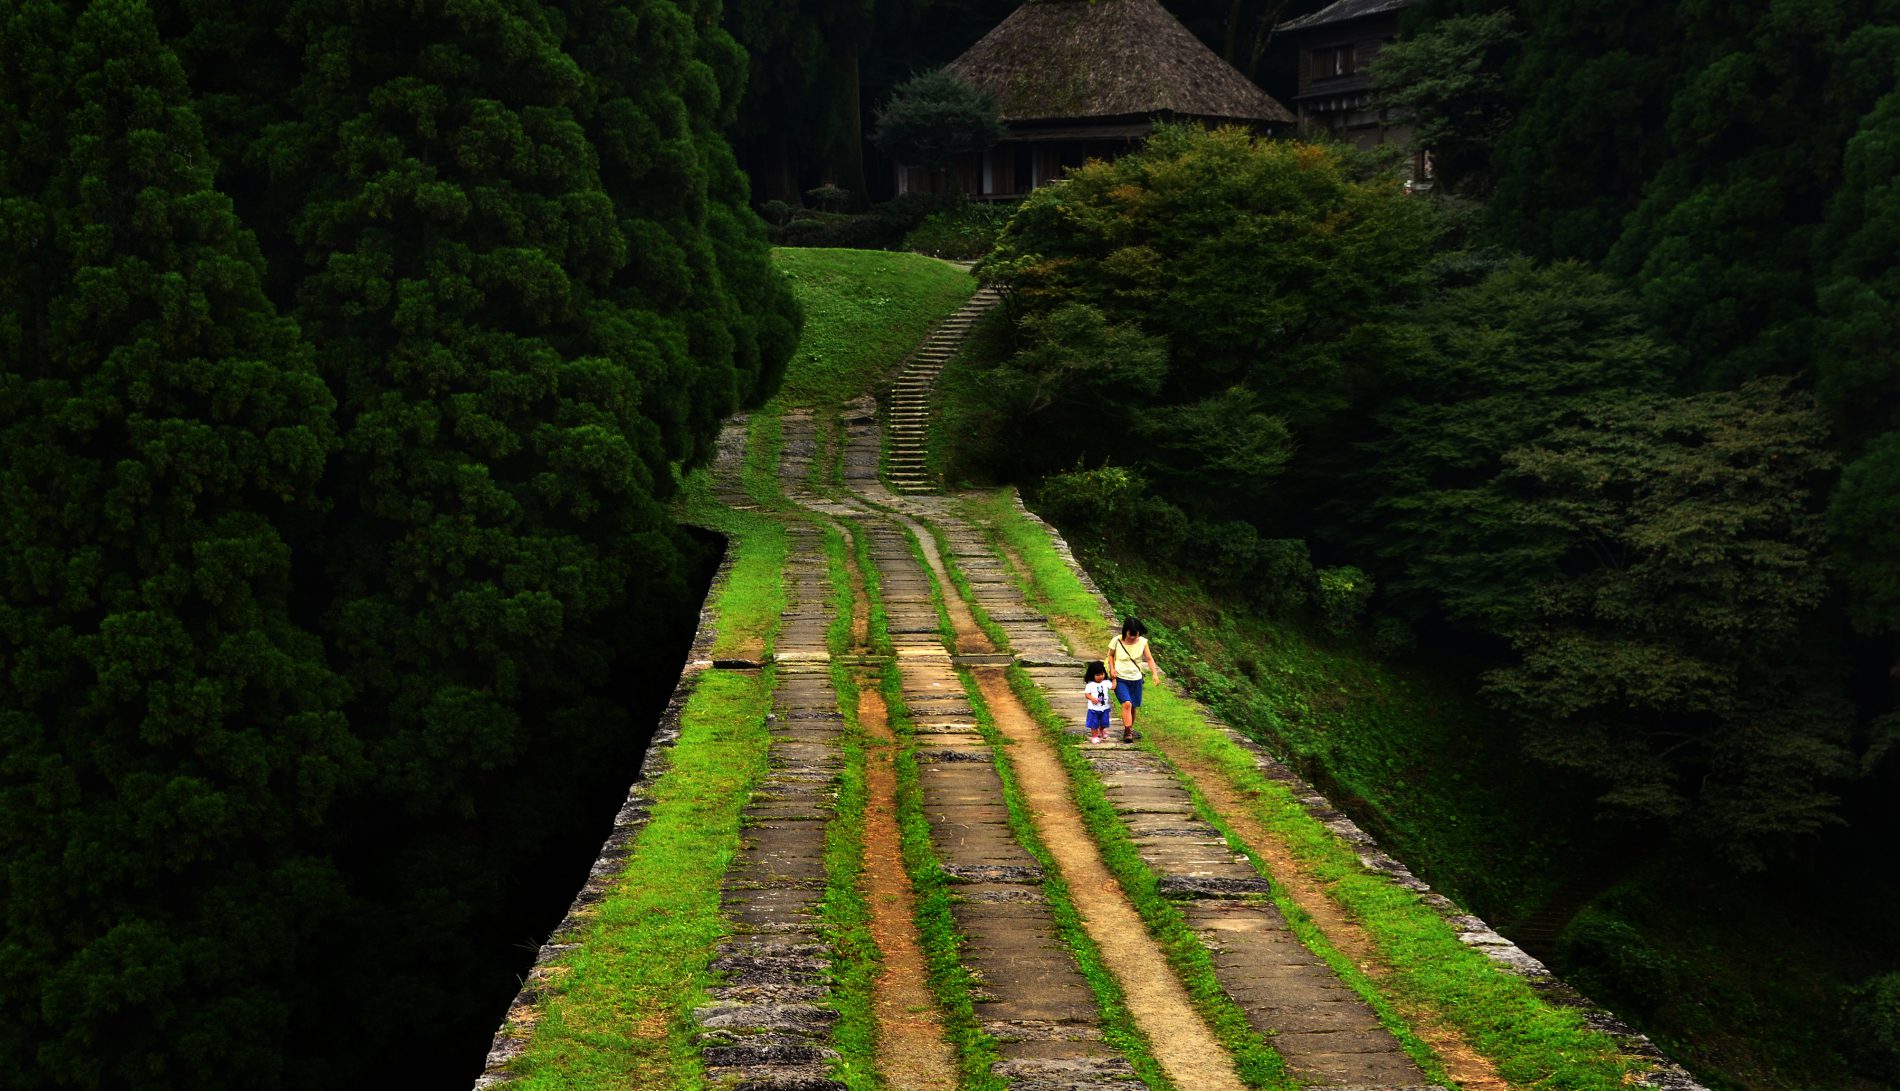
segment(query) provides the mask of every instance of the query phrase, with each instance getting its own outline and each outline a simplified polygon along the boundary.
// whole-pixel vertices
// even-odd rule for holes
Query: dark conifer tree
[[[292,622],[292,554],[313,523],[314,487],[333,443],[332,402],[293,323],[275,313],[261,292],[259,251],[219,191],[178,60],[161,44],[144,0],[97,0],[76,16],[52,2],[15,4],[0,20],[5,202],[0,264],[0,662],[0,855],[5,938],[0,943],[0,1083],[16,1087],[265,1088],[278,1083],[290,1013],[283,986],[300,946],[344,902],[343,883],[319,847],[325,813],[362,767],[319,642]]]
[[[789,304],[714,128],[736,87],[738,58],[700,18],[670,2],[582,7],[558,16],[536,0],[436,2],[366,10],[346,0],[293,0],[280,29],[303,63],[287,126],[255,133],[247,159],[274,165],[263,207],[302,210],[291,228],[302,267],[288,278],[326,378],[338,395],[342,448],[325,486],[335,501],[320,560],[334,596],[322,627],[354,690],[350,716],[379,774],[374,790],[343,819],[357,837],[343,861],[381,912],[338,941],[338,954],[386,983],[360,1011],[365,1040],[389,1052],[490,1016],[514,978],[492,967],[520,944],[521,871],[538,867],[604,791],[616,794],[636,767],[645,727],[630,716],[630,687],[677,669],[653,636],[692,616],[684,569],[696,550],[664,513],[673,460],[703,459],[720,416],[768,393],[792,345]],[[382,938],[397,940],[398,967],[380,955]]]

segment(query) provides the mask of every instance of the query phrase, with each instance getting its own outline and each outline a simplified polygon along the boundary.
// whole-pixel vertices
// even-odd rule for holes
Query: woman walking
[[[1119,637],[1111,641],[1109,661],[1112,667],[1116,685],[1116,695],[1121,704],[1124,729],[1121,742],[1133,743],[1136,711],[1142,704],[1143,685],[1148,676],[1159,677],[1160,673],[1145,635],[1145,626],[1132,615],[1124,620]]]

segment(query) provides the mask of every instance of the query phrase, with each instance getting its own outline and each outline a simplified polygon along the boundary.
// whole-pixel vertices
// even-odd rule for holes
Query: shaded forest
[[[583,874],[675,675],[717,547],[686,535],[665,513],[678,465],[704,461],[720,418],[771,393],[797,335],[797,318],[723,136],[744,79],[744,57],[707,7],[663,1],[560,6],[520,0],[375,8],[317,0],[258,3],[34,0],[0,14],[0,659],[0,854],[0,1049],[4,1087],[325,1087],[464,1080],[533,947]]]

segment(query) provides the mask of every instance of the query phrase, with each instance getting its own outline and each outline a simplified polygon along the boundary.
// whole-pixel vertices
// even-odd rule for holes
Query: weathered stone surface
[[[1242,894],[1267,894],[1271,885],[1268,880],[1259,878],[1237,878],[1202,876],[1163,875],[1157,884],[1158,890],[1164,895],[1174,897],[1225,897]]]
[[[1044,876],[1040,866],[1029,865],[951,864],[944,864],[941,869],[947,881],[957,883],[1015,882],[1026,883],[1039,883]]]
[[[724,1037],[704,1036],[700,1042],[702,1059],[710,1067],[757,1067],[771,1065],[803,1065],[835,1059],[839,1056],[836,1051],[810,1038],[796,1035],[766,1033]]]

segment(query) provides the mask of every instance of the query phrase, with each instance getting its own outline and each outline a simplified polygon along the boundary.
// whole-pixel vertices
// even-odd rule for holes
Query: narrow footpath
[[[1253,741],[1160,681],[1150,685],[1230,754],[1158,729],[1130,744],[1084,742],[1081,665],[1105,654],[1114,620],[1057,535],[1018,507],[1003,518],[971,498],[926,493],[921,447],[930,381],[993,297],[979,295],[937,329],[903,375],[895,461],[875,400],[736,418],[725,426],[705,489],[733,541],[669,716],[682,727],[663,730],[599,862],[509,1010],[476,1087],[711,1089],[738,1091],[1337,1091],[1702,1089],[1646,1043],[1421,882]],[[639,978],[675,980],[619,1026],[608,971],[589,952],[647,948],[626,939],[660,924],[616,911],[645,890],[648,813],[670,831],[721,798],[736,829],[706,859],[698,924]],[[1562,1031],[1575,1050],[1550,1051],[1435,998],[1400,968],[1389,940],[1339,898],[1340,879],[1261,810],[1262,784],[1292,796],[1308,824],[1390,903],[1414,906],[1442,941],[1430,958],[1458,962],[1468,995]],[[675,748],[718,744],[753,756],[742,788],[706,801],[667,777]],[[752,703],[680,717],[681,701],[710,675],[758,696]],[[1095,608],[1052,607],[1050,578],[1074,580]],[[1251,762],[1258,781],[1233,780],[1233,754]],[[1038,529],[1006,545],[1002,519]]]

